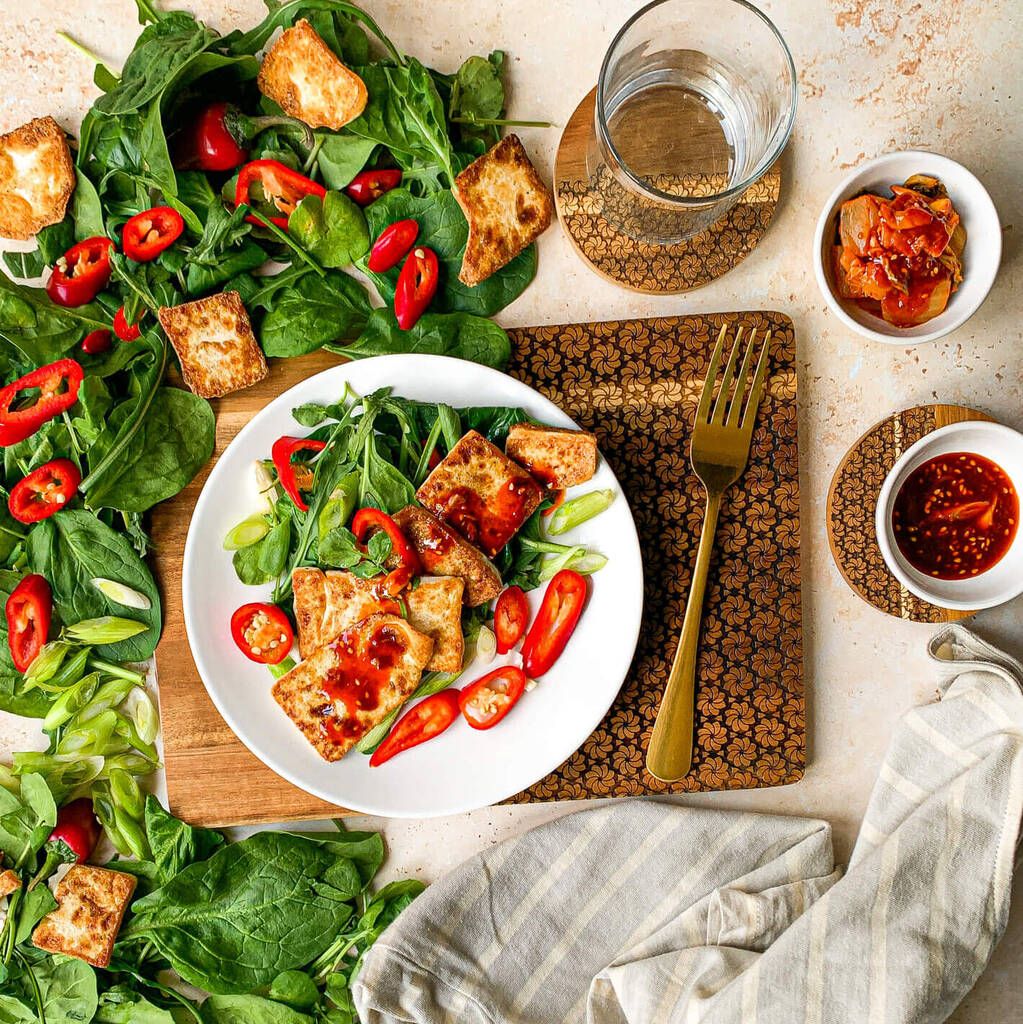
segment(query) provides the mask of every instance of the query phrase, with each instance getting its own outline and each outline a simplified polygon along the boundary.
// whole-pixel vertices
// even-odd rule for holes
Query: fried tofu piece
[[[74,166],[65,134],[53,118],[48,116],[35,119],[0,137],[0,237],[22,240],[30,239],[43,227],[60,222],[64,218],[67,205],[76,185]]]
[[[513,425],[509,432],[505,448],[506,454],[528,470],[532,475],[552,489],[563,489],[589,481],[596,471],[597,449],[596,436],[589,432],[521,422]]]
[[[372,614],[386,611],[394,613],[398,603],[379,592],[380,577],[364,579],[346,571],[322,571],[316,568],[300,567],[292,572],[292,582],[300,655],[306,658],[345,629]],[[434,643],[433,653],[426,667],[428,671],[457,672],[461,670],[464,653],[464,639],[461,629],[461,612],[464,584],[460,578],[420,577],[417,585],[403,594],[408,612],[408,620],[415,629],[431,638]]]
[[[394,519],[406,538],[416,551],[424,568],[437,576],[458,577],[464,583],[463,600],[466,605],[475,606],[486,603],[498,596],[502,588],[500,573],[488,557],[423,507],[407,506],[394,515]]]
[[[136,878],[132,875],[90,865],[74,864],[57,886],[55,896],[59,907],[43,918],[32,934],[33,945],[50,953],[72,956],[99,968],[107,968],[121,922],[136,887]]]
[[[343,64],[306,19],[300,19],[294,26],[285,31],[264,57],[258,77],[259,89],[282,108],[286,114],[301,120],[313,128],[322,127],[338,130],[362,114],[368,99],[368,92],[362,79]]]
[[[554,205],[552,194],[536,171],[517,136],[511,133],[458,174],[455,180],[455,195],[468,221],[469,233],[459,278],[467,286],[477,285],[503,267],[537,238],[550,224]]]
[[[416,497],[424,506],[491,558],[501,550],[540,504],[543,495],[542,488],[532,476],[476,431],[468,431],[437,466],[416,492]]]
[[[9,868],[0,873],[0,898],[7,896],[14,892],[21,887],[22,883],[17,873]]]
[[[249,318],[238,292],[229,291],[172,307],[161,307],[158,312],[159,320],[179,358],[185,383],[197,395],[204,398],[215,398],[250,386],[264,379],[268,372],[266,360],[254,336]]]
[[[273,697],[325,761],[335,761],[344,756],[366,733],[403,704],[416,688],[433,651],[433,641],[399,616],[381,613],[372,615],[345,630],[275,682],[272,689]]]

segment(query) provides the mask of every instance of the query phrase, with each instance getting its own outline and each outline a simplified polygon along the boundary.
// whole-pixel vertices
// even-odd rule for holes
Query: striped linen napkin
[[[1023,806],[1023,667],[961,627],[949,626],[930,642],[931,657],[941,666],[940,701],[909,711],[896,728],[845,876],[834,865],[829,825],[822,821],[688,807],[657,799],[620,800],[562,818],[479,854],[432,886],[388,929],[369,953],[354,989],[362,1023],[667,1024],[689,1022],[888,1024],[943,1021],[977,980],[1006,925],[1013,865]]]

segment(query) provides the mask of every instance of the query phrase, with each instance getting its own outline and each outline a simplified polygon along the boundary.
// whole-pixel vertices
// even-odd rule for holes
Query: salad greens
[[[350,987],[367,951],[383,930],[425,887],[415,879],[392,882],[371,895],[369,888],[384,856],[380,834],[349,832],[337,821],[335,832],[266,831],[230,844],[219,832],[192,827],[176,819],[151,795],[144,799],[127,771],[112,768],[95,805],[102,820],[109,813],[124,822],[121,804],[133,804],[131,859],[115,858],[105,867],[134,875],[138,884],[107,968],[99,970],[80,960],[45,953],[31,944],[32,929],[58,904],[46,880],[58,864],[74,862],[74,851],[47,841],[58,819],[58,807],[83,788],[31,770],[0,778],[0,855],[23,884],[9,896],[0,932],[0,1019],[48,1024],[176,1024],[183,1021],[265,1021],[269,1024],[352,1024],[356,1019]],[[200,1001],[182,993],[168,971],[213,995]]]

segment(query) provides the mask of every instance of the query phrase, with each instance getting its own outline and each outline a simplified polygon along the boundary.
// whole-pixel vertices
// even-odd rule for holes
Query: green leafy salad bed
[[[286,358],[324,347],[352,358],[400,352],[444,354],[503,368],[510,355],[508,336],[488,318],[521,294],[537,270],[532,244],[475,287],[458,280],[470,229],[452,190],[456,175],[498,142],[506,120],[502,52],[470,57],[452,74],[441,73],[400,52],[364,10],[339,0],[267,0],[268,14],[258,26],[221,35],[188,14],[136,0],[142,31],[120,74],[97,60],[94,79],[102,93],[85,116],[73,158],[74,189],[62,220],[39,229],[34,251],[4,253],[0,287],[0,579],[0,710],[40,720],[47,746],[0,767],[0,886],[7,894],[0,932],[0,1021],[169,1023],[173,1021],[340,1022],[355,1019],[347,987],[367,947],[421,887],[410,881],[367,895],[383,849],[376,835],[263,833],[234,844],[174,820],[137,782],[158,768],[158,717],[137,667],[154,653],[162,626],[160,597],[147,564],[146,511],[182,490],[214,452],[214,414],[207,399],[166,382],[176,358],[157,311],[231,291],[240,295],[262,354]],[[358,423],[348,408],[303,411],[298,420],[331,441],[318,465],[314,507],[306,514],[281,499],[234,561],[240,577],[254,583],[274,579],[285,607],[288,571],[314,557],[340,567],[363,559],[350,542],[335,491],[386,511],[406,502],[426,471],[426,446],[449,447],[457,430],[475,427],[496,437],[513,410],[455,410],[409,404],[383,394],[364,399]],[[119,858],[112,866],[138,882],[107,968],[44,951],[32,943],[32,931],[58,904],[45,880],[58,867],[93,855],[65,842],[61,818],[84,799]],[[366,87],[366,108],[340,130],[310,126],[287,116],[257,87],[262,55],[277,33],[304,21]],[[400,220],[417,222],[416,242],[436,260],[430,294],[402,330],[400,267],[370,269],[371,242]],[[242,160],[216,170],[179,158],[200,110],[212,102],[228,106],[245,148]],[[536,586],[548,556],[534,522],[509,552],[505,579]],[[239,182],[241,163],[272,165],[278,181],[312,183],[284,212],[266,177]],[[167,987],[165,969],[214,995],[200,1005]],[[107,276],[89,294],[97,263]],[[363,186],[379,179],[390,183],[377,193]]]

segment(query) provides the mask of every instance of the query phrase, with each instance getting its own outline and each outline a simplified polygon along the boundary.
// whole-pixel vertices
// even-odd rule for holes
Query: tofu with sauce
[[[395,513],[394,520],[417,553],[426,571],[436,575],[460,578],[464,584],[463,601],[470,606],[478,606],[498,597],[503,585],[499,572],[493,562],[478,549],[423,507],[410,505]]]
[[[104,968],[109,965],[114,944],[122,921],[136,886],[136,878],[132,875],[86,864],[74,864],[58,884],[54,893],[59,907],[43,917],[32,934],[32,942],[38,948],[50,953],[67,955],[84,961],[97,968]]]
[[[542,483],[555,490],[566,488],[589,481],[596,471],[597,444],[595,435],[585,431],[561,428],[522,422],[513,425],[509,432],[505,448],[506,454],[525,468]]]
[[[257,80],[259,89],[282,108],[285,113],[302,121],[314,128],[323,127],[338,130],[362,114],[368,99],[368,92],[362,79],[344,65],[307,20],[302,18],[291,28],[287,29],[265,55]]]
[[[378,612],[345,630],[275,682],[272,689],[272,696],[324,760],[332,762],[340,759],[371,729],[404,703],[417,687],[423,670],[432,656],[433,640],[413,628],[404,618]]]
[[[416,497],[425,507],[491,558],[503,548],[538,507],[543,497],[542,488],[532,476],[476,431],[468,431],[431,473],[416,493]]]
[[[292,581],[300,655],[306,658],[345,629],[375,613],[384,612],[398,613],[398,603],[380,592],[380,578],[363,579],[348,571],[322,571],[316,568],[300,567],[292,572]],[[433,653],[425,668],[429,671],[456,672],[461,671],[464,654],[464,639],[461,628],[461,613],[464,585],[457,577],[420,577],[416,584],[401,595],[407,606],[409,624],[433,640]]]
[[[218,397],[253,385],[268,376],[268,368],[262,351],[255,339],[247,312],[237,291],[228,291],[171,307],[161,307],[158,312],[159,321],[177,353],[185,383],[197,395],[206,399]]]
[[[44,227],[62,221],[76,184],[75,172],[69,146],[64,132],[51,116],[36,119],[0,136],[0,238],[27,240]]]
[[[468,286],[475,286],[503,267],[535,240],[550,224],[554,206],[552,194],[536,171],[517,136],[510,133],[456,176],[454,194],[466,217],[470,229],[458,279]]]

